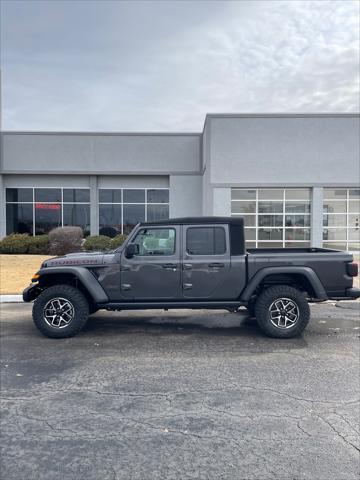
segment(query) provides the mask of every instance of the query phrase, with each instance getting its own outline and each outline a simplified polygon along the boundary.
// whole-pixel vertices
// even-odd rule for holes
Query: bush
[[[110,250],[111,248],[111,240],[109,237],[102,235],[98,235],[94,236],[88,236],[85,241],[84,245],[84,249],[88,251],[99,251]]]
[[[111,249],[116,249],[122,245],[123,244],[127,237],[127,235],[121,234],[117,235],[111,239]]]
[[[27,253],[32,254],[41,254],[45,255],[45,254],[49,253],[49,239],[48,235],[39,235],[35,236],[29,236],[28,239],[28,249]]]
[[[0,253],[5,254],[22,254],[27,253],[29,246],[29,240],[31,237],[27,234],[12,234],[3,238],[0,242]]]
[[[80,227],[70,226],[60,227],[54,229],[50,231],[49,236],[49,253],[55,255],[62,255],[75,252],[81,251],[82,247],[83,239],[83,232]]]

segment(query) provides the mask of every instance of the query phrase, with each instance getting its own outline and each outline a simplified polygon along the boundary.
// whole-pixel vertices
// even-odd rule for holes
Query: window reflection
[[[123,205],[123,217],[124,215],[123,224],[123,230],[125,234],[128,234],[134,227],[137,223],[145,221],[145,205]]]
[[[37,202],[35,205],[35,234],[38,235],[45,234],[54,228],[58,227],[62,225],[62,220],[61,205],[53,203],[50,204]]]
[[[14,233],[24,233],[33,234],[33,204],[6,204],[6,231],[7,235]]]

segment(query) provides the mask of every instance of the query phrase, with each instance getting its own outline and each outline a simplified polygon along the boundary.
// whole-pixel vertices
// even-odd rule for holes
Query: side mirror
[[[138,244],[131,243],[127,245],[125,251],[125,257],[127,258],[131,258],[139,254],[139,248]]]

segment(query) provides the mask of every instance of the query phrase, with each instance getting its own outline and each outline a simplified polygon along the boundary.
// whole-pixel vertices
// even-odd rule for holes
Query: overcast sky
[[[2,125],[4,130],[121,131],[202,131],[205,113],[230,112],[359,112],[359,2],[355,0],[285,1],[124,1],[30,1],[1,0]]]

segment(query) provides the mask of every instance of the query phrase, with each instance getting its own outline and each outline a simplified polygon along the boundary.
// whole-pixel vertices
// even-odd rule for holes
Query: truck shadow
[[[234,338],[245,344],[252,345],[266,344],[271,346],[270,351],[273,347],[286,349],[293,348],[305,348],[307,344],[303,337],[284,340],[274,339],[265,336],[258,327],[255,319],[251,318],[245,314],[231,313],[211,313],[204,315],[195,314],[185,315],[163,313],[159,315],[150,314],[128,313],[101,312],[90,317],[86,326],[82,331],[82,335],[93,335],[102,340],[116,336],[122,336],[127,335],[131,336],[168,337],[174,336],[174,341],[177,337],[184,336],[207,339],[223,337]]]

